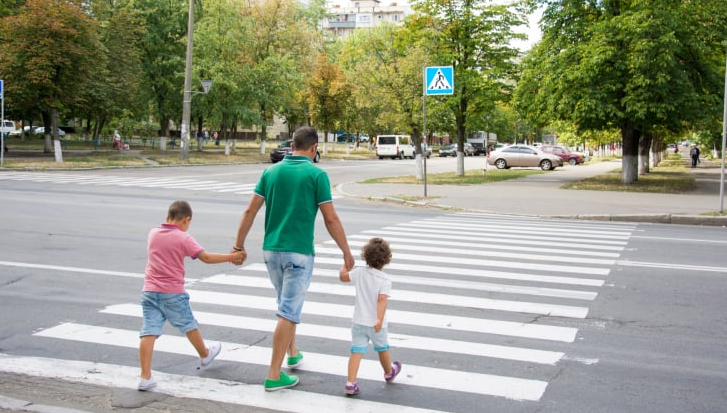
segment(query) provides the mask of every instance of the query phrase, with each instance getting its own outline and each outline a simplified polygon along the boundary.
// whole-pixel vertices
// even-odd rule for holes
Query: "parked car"
[[[19,129],[17,129],[16,124],[14,121],[10,120],[3,120],[1,125],[0,123],[0,133],[4,136],[19,134]]]
[[[442,157],[452,156],[456,157],[457,155],[458,144],[454,143],[456,144],[452,144],[445,146],[441,147],[439,151],[439,156]],[[469,143],[465,141],[463,152],[465,156],[474,156],[475,152],[475,148]]]
[[[41,136],[45,134],[45,127],[42,126],[34,128],[34,134],[38,135],[42,135]],[[66,132],[59,128],[58,131],[58,136],[61,137],[65,136]]]
[[[287,140],[280,143],[277,148],[272,150],[270,153],[270,159],[272,163],[276,163],[280,161],[287,155],[291,155],[293,151],[292,148],[292,140]],[[316,149],[316,154],[313,160],[316,164],[320,159],[320,152]]]
[[[577,153],[569,151],[567,148],[560,146],[543,145],[540,149],[544,152],[553,154],[558,156],[562,158],[564,162],[566,162],[570,165],[575,165],[584,163],[585,159],[582,154]]]
[[[432,154],[432,149],[426,143],[422,142],[421,144],[422,148],[422,152],[428,159]],[[416,152],[416,147],[415,143],[412,142],[412,147],[415,154]]]
[[[486,152],[484,142],[471,142],[472,147],[473,145],[474,151],[474,156],[482,155],[486,155]]]
[[[552,170],[559,166],[563,166],[563,159],[554,154],[546,153],[530,146],[522,145],[512,145],[496,151],[491,152],[488,157],[488,164],[496,166],[499,169],[508,169],[511,167],[539,167],[543,170]]]

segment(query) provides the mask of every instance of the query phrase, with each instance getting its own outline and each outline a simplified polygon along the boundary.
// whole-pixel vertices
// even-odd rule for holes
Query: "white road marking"
[[[585,307],[494,299],[413,291],[396,289],[392,299],[403,302],[425,303],[439,305],[455,307],[473,308],[502,311],[584,319],[588,315],[589,308]],[[227,276],[223,274],[200,280],[205,283],[210,283],[269,289],[273,289],[269,279],[260,277],[238,277]],[[322,293],[353,297],[356,290],[349,285],[319,283],[311,282],[308,289],[308,293]]]
[[[430,388],[504,397],[509,399],[537,401],[541,398],[548,384],[543,381],[469,372],[433,368],[408,364],[404,364],[405,373],[397,376],[397,383]],[[131,348],[138,348],[139,342],[138,331],[125,330],[72,323],[65,323],[58,326],[40,331],[35,336]],[[223,350],[216,359],[242,363],[268,366],[270,349],[227,342],[222,344]],[[299,370],[338,375],[345,380],[348,357],[334,356],[310,352],[306,352],[307,363]],[[159,351],[198,357],[194,349],[185,337],[166,335],[155,343],[155,351]],[[378,360],[362,360],[358,376],[360,379],[381,380],[383,374]]]
[[[387,309],[387,315],[390,323],[404,324],[448,330],[467,331],[489,334],[567,342],[574,342],[577,331],[575,328],[496,320],[417,312],[411,312]],[[188,290],[192,303],[201,303],[253,309],[272,310],[276,309],[274,296],[264,297],[249,295],[205,291],[200,290]],[[351,306],[317,302],[306,299],[303,312],[307,315],[316,315],[350,319],[351,315]]]
[[[407,348],[420,350],[460,354],[465,354],[478,357],[487,357],[550,365],[554,365],[565,355],[561,352],[546,351],[508,346],[503,346],[417,336],[389,333],[389,340],[394,348]],[[241,329],[269,332],[274,331],[277,321],[273,315],[267,319],[231,315],[199,311],[194,311],[195,318],[202,324]],[[336,340],[350,343],[350,328],[334,327],[302,323],[296,327],[296,335]],[[111,305],[100,311],[102,313],[136,317],[141,321],[142,311],[139,304],[125,304]],[[341,348],[346,348],[347,344],[343,344]]]
[[[344,397],[307,392],[296,389],[286,389],[271,393],[264,391],[263,385],[252,385],[233,381],[184,375],[171,374],[155,371],[154,376],[159,384],[152,392],[165,394],[175,397],[207,400],[243,406],[251,406],[274,411],[283,411],[293,413],[343,412],[350,413],[446,413],[440,411]],[[135,367],[91,362],[5,355],[0,353],[0,372],[23,374],[106,387],[136,389],[139,378],[139,368]]]

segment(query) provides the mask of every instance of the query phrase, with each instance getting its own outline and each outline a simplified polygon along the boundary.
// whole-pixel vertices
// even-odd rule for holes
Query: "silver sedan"
[[[488,164],[496,166],[499,169],[507,169],[511,167],[539,167],[543,170],[552,170],[559,166],[563,166],[563,160],[559,157],[555,155],[543,152],[535,148],[524,145],[512,145],[490,153],[488,156]]]

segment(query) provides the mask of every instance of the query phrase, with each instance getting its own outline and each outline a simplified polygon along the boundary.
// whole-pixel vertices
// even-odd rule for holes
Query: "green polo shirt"
[[[271,251],[294,252],[307,255],[314,255],[314,227],[319,205],[328,202],[332,202],[330,183],[327,173],[314,165],[308,157],[288,155],[280,162],[264,170],[254,190],[255,194],[265,199],[265,231],[263,250]]]

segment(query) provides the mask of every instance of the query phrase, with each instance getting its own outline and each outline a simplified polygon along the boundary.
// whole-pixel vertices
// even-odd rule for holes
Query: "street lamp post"
[[[189,0],[188,23],[188,30],[185,69],[185,76],[183,96],[183,107],[181,131],[181,143],[180,160],[187,161],[189,157],[189,140],[190,124],[191,102],[191,86],[193,31],[194,18],[193,14],[194,0]]]

